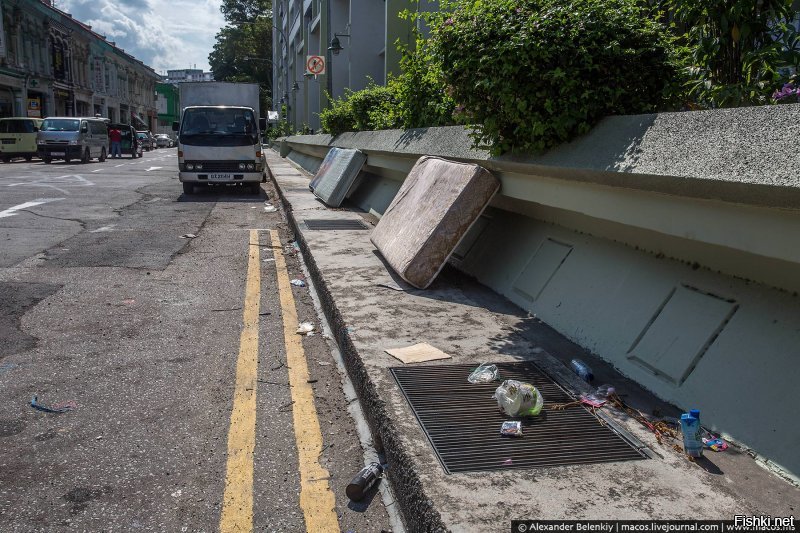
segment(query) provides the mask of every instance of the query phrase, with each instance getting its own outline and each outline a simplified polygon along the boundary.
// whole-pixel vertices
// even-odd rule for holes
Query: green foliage
[[[386,86],[380,86],[371,81],[367,87],[360,91],[347,91],[343,97],[332,101],[332,106],[320,113],[321,124],[324,131],[337,135],[341,132],[389,129],[404,129],[451,125],[455,123],[453,116],[455,103],[447,94],[440,66],[431,54],[427,41],[417,34],[414,49],[404,49],[401,61],[402,75],[389,79]]]
[[[793,0],[669,0],[669,6],[674,12],[676,21],[688,29],[679,39],[687,52],[684,64],[689,95],[702,107],[731,107],[769,103],[774,91],[786,83],[790,72],[800,66],[800,46],[797,33],[790,22],[797,14],[792,8]]]
[[[220,29],[216,36],[216,42],[209,56],[209,64],[217,81],[258,83],[261,88],[261,109],[266,110],[272,105],[271,91],[272,83],[272,17],[262,15],[271,9],[272,0],[224,0],[220,8],[228,25]]]
[[[432,16],[432,53],[438,64],[446,67],[442,71],[450,93],[467,119],[476,125],[476,144],[488,143],[494,153],[509,151],[540,151],[559,144],[587,131],[605,115],[655,111],[664,102],[669,92],[669,82],[675,72],[665,31],[636,0],[455,0],[442,3],[442,11]]]

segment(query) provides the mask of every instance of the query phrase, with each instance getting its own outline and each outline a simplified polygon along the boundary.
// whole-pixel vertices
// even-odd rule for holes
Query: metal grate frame
[[[530,362],[497,363],[500,373],[499,380],[488,384],[472,384],[467,381],[468,375],[478,364],[431,365],[412,367],[394,367],[390,369],[434,450],[446,473],[532,468],[635,460],[647,458],[642,445],[607,423],[602,423],[587,409],[581,406],[558,410],[549,409],[553,404],[572,402],[574,398]],[[501,412],[492,396],[498,385],[505,379],[515,379],[533,384],[542,393],[545,403],[541,415],[531,418],[511,418]],[[508,420],[522,420],[524,437],[519,438],[502,437],[499,432],[502,422]]]
[[[365,230],[369,229],[362,221],[355,219],[305,219],[303,222],[308,230]]]

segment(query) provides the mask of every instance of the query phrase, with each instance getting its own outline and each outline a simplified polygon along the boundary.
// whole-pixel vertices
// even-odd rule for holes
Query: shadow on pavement
[[[237,184],[238,185],[215,185],[203,187],[196,187],[193,194],[182,193],[177,199],[178,202],[205,203],[211,202],[248,203],[260,203],[268,199],[267,195],[263,189],[260,190],[258,195],[252,194],[248,189]]]

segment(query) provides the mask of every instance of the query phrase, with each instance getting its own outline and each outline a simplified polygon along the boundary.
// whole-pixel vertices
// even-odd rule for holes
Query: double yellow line
[[[219,530],[223,532],[253,531],[253,481],[256,420],[256,397],[258,370],[259,318],[261,290],[261,271],[259,230],[251,230],[243,320],[229,433],[227,469]],[[277,230],[269,230],[271,247],[274,255],[283,321],[284,338],[293,410],[294,430],[298,452],[300,476],[300,506],[303,512],[307,531],[339,531],[334,496],[328,483],[329,473],[318,461],[322,451],[322,437],[309,376],[307,362],[301,340],[294,330],[298,322],[296,309],[283,251]]]

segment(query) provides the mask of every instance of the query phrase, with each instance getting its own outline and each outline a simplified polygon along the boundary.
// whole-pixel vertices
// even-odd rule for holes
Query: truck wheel
[[[71,158],[69,157],[65,157],[64,159],[65,163],[69,163],[71,162]]]
[[[28,162],[30,162],[32,160],[32,156],[25,156],[25,160]]]
[[[89,148],[87,147],[83,155],[79,161],[83,164],[89,163],[91,159],[91,156]]]
[[[2,159],[3,162],[5,163],[9,163],[11,159],[10,158],[10,157],[3,156]]]
[[[194,185],[191,183],[185,183],[185,182],[181,185],[183,185],[183,193],[186,194],[193,194],[194,192]]]
[[[99,162],[103,162],[105,161],[107,156],[106,151],[104,146],[101,150],[101,153],[99,158]]]
[[[50,157],[43,157],[43,160],[45,164],[51,164],[52,160]]]
[[[261,192],[261,188],[259,183],[254,183],[250,184],[250,193],[254,195],[260,195]]]

